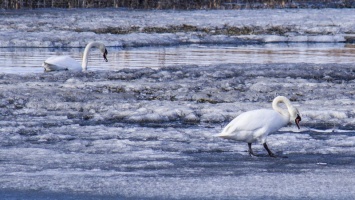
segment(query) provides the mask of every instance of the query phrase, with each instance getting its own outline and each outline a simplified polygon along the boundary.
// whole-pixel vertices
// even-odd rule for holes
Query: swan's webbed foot
[[[266,149],[270,157],[277,158],[277,157],[284,158],[289,158],[286,156],[277,156],[272,152],[271,151],[268,147],[269,146],[265,143],[263,143],[264,148]]]
[[[279,156],[274,154],[268,147],[266,143],[263,144],[264,147],[267,151],[269,156],[275,158],[289,158],[286,156]],[[252,145],[252,143],[248,143],[249,150],[248,151],[250,156],[260,157],[264,157],[264,155],[258,155],[254,153],[251,147]]]
[[[253,151],[251,147],[252,145],[252,143],[248,143],[249,150],[248,151],[250,156],[254,156],[256,157],[259,155],[256,155]]]

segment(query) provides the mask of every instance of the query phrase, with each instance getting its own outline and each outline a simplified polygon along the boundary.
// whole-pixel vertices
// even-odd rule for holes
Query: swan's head
[[[95,43],[98,48],[99,48],[103,55],[104,60],[107,62],[108,62],[107,56],[108,52],[105,45],[101,43]]]
[[[100,51],[103,53],[103,57],[106,62],[108,62],[107,56],[108,52],[105,46],[106,45],[101,44],[99,47]]]
[[[107,57],[106,57],[108,53],[106,47],[103,53],[103,57],[106,62],[108,62],[108,61]]]
[[[290,118],[291,122],[293,119],[296,125],[297,125],[298,129],[300,129],[299,123],[301,120],[300,114],[297,108],[293,107],[289,110],[291,115]]]

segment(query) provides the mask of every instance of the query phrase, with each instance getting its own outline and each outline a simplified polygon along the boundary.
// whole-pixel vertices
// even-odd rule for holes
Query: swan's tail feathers
[[[220,135],[222,134],[220,133],[216,134],[214,134],[213,137],[222,137]]]
[[[221,133],[215,135],[215,137],[225,138],[228,137],[229,134],[225,131],[226,128],[224,129],[223,130]]]
[[[214,136],[226,139],[229,139],[231,137],[231,133],[233,132],[231,124],[228,124],[222,131],[222,132]]]
[[[217,137],[225,139],[229,139],[229,136],[225,135],[218,134],[214,136]]]
[[[222,132],[213,136],[222,138],[226,139],[229,139],[230,137],[230,135],[228,134],[224,134],[226,133]]]

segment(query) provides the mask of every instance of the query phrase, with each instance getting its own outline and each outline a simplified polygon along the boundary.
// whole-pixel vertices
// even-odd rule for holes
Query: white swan
[[[291,103],[289,99],[283,96],[278,96],[273,100],[272,105],[273,110],[267,109],[262,109],[245,112],[241,114],[234,119],[225,127],[221,133],[217,135],[218,137],[240,141],[248,142],[249,154],[256,156],[253,152],[251,147],[252,143],[256,141],[260,141],[271,157],[277,157],[269,149],[266,143],[266,139],[269,133],[274,132],[287,125],[290,121],[294,120],[299,130],[299,122],[302,120],[298,111]],[[287,110],[283,109],[277,104],[283,103],[287,106]]]
[[[87,69],[88,59],[88,55],[90,50],[92,47],[96,47],[100,49],[100,50],[103,54],[104,59],[107,63],[107,51],[105,45],[99,42],[91,42],[86,45],[81,65],[75,60],[69,56],[52,56],[45,60],[42,66],[44,67],[45,71],[53,71],[68,70],[81,71],[79,70],[86,71]]]

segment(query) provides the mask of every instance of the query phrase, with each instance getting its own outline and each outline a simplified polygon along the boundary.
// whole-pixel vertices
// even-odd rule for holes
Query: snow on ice
[[[156,69],[125,69],[118,71],[99,71],[82,73],[62,72],[23,75],[1,74],[1,144],[0,155],[1,191],[10,198],[29,195],[36,190],[39,196],[52,197],[76,195],[79,200],[91,197],[108,198],[151,198],[166,199],[177,198],[226,199],[230,198],[255,199],[264,198],[268,199],[332,198],[351,199],[355,195],[352,189],[355,145],[353,91],[348,89],[355,87],[353,65],[277,64],[231,64],[215,66],[185,66]],[[253,158],[248,156],[246,144],[215,138],[225,124],[243,111],[260,108],[271,108],[271,102],[275,95],[287,95],[299,109],[302,116],[301,131],[293,125],[284,128],[279,132],[269,136],[268,141],[271,148],[280,154],[288,155],[289,159]],[[266,155],[261,145],[254,145],[256,151]]]
[[[166,45],[200,43],[257,43],[288,42],[344,42],[353,38],[355,24],[354,20],[355,14],[354,9],[321,9],[267,10],[242,10],[178,11],[162,11],[158,10],[150,11],[137,11],[118,9],[56,10],[40,9],[42,10],[10,11],[0,11],[0,47],[83,47],[90,41],[95,40],[103,42],[109,46],[135,46]]]
[[[353,64],[324,64],[300,63],[244,64],[216,64],[205,66],[189,65],[152,69],[148,68],[78,72],[30,73],[22,74],[0,73],[0,197],[7,199],[214,199],[354,199],[355,111],[354,91],[355,85],[355,68]],[[186,11],[139,11],[106,9],[70,10],[0,11],[0,47],[83,47],[90,40],[102,41],[109,46],[132,46],[193,43],[279,42],[342,42],[354,32],[354,9],[298,10]],[[271,107],[271,102],[276,95],[286,95],[300,111],[302,118],[300,131],[293,124],[268,137],[269,146],[278,154],[288,155],[289,159],[273,159],[265,156],[257,157],[248,156],[246,144],[214,137],[226,124],[240,113],[248,110]],[[260,154],[266,154],[262,146],[255,144],[254,149]]]

